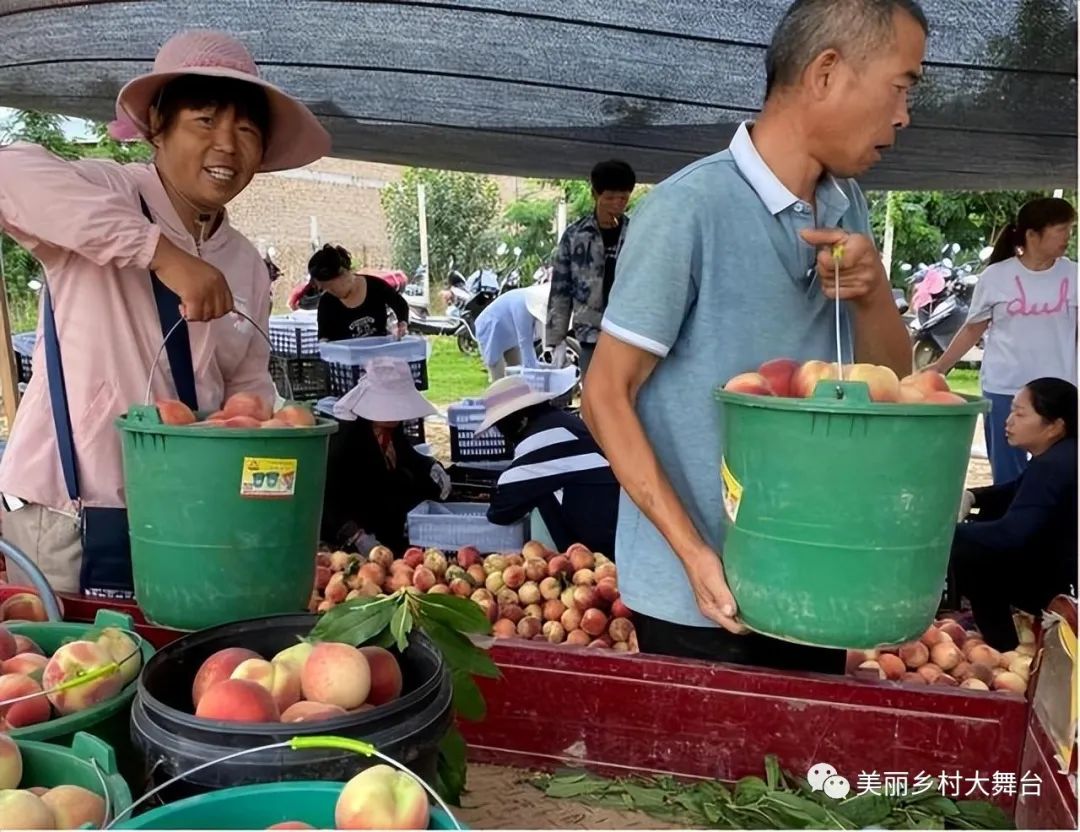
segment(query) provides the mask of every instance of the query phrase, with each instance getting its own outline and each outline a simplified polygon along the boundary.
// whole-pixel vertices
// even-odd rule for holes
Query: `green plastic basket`
[[[825,647],[866,648],[903,642],[920,635],[933,620],[942,595],[959,504],[963,491],[976,419],[988,406],[981,398],[951,405],[871,403],[866,383],[822,381],[811,399],[792,399],[719,392],[723,435],[722,475],[726,534],[723,550],[725,572],[743,620],[752,630],[781,639]]]
[[[301,821],[319,829],[333,829],[335,804],[345,784],[320,781],[292,781],[230,788],[188,798],[150,810],[134,818],[124,818],[113,828],[122,829],[177,830],[238,830],[261,829],[287,821]],[[445,811],[433,807],[430,812],[428,830],[451,830],[457,828]]]
[[[22,758],[23,774],[19,787],[24,789],[37,786],[49,788],[62,785],[80,786],[107,798],[111,817],[131,807],[132,799],[129,787],[119,772],[114,749],[98,737],[85,732],[76,732],[70,749],[56,744],[16,739]]]

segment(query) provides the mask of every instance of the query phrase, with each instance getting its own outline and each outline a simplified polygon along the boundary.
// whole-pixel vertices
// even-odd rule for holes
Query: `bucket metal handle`
[[[14,563],[26,574],[42,601],[49,622],[59,622],[63,619],[58,601],[46,577],[34,561],[29,558],[23,551],[6,540],[0,538],[0,554]]]
[[[288,375],[287,366],[282,358],[273,354],[273,344],[268,334],[249,316],[239,309],[233,308],[230,313],[238,315],[252,325],[263,338],[271,348],[271,360],[276,360],[280,362],[283,371],[282,376],[284,380],[287,394],[285,398],[290,401],[293,397],[293,390]],[[171,327],[164,337],[156,355],[150,371],[146,392],[144,405],[151,405],[152,386],[156,371],[169,339],[182,323],[186,323],[185,319],[181,318]]]

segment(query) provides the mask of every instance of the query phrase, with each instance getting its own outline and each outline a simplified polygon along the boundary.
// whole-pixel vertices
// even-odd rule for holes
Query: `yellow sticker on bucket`
[[[242,497],[255,498],[286,498],[294,495],[298,463],[296,459],[255,458],[245,456],[243,466],[240,493]]]
[[[732,524],[736,522],[740,504],[743,494],[743,488],[726,463],[726,459],[722,458],[721,463],[721,474],[723,501],[725,510]]]

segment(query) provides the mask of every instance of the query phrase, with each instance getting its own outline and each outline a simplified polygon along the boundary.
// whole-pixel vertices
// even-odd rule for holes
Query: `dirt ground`
[[[462,808],[455,813],[462,823],[474,829],[596,829],[625,830],[682,828],[653,818],[643,813],[589,806],[572,800],[549,798],[527,782],[534,773],[520,769],[470,763],[468,774],[468,793],[462,796]]]

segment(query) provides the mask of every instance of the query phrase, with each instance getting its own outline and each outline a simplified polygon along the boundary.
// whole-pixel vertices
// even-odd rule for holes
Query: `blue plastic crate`
[[[474,546],[483,554],[502,552],[519,552],[529,538],[529,521],[526,517],[508,526],[500,526],[490,523],[486,517],[488,507],[487,503],[440,503],[433,501],[425,501],[408,513],[408,537],[411,545],[423,548],[435,548],[445,551],[454,552],[465,546]]]
[[[507,368],[507,374],[521,376],[533,391],[544,393],[550,393],[556,391],[566,391],[551,401],[552,406],[563,408],[569,407],[579,380],[578,369],[572,366],[561,368],[546,366],[531,368],[514,366]]]
[[[447,415],[450,431],[451,461],[456,462],[470,462],[507,460],[512,458],[512,453],[505,439],[496,427],[479,436],[474,434],[486,415],[486,408],[482,399],[466,399],[448,406]]]
[[[386,357],[397,358],[408,361],[417,390],[426,390],[428,386],[427,362],[428,346],[424,338],[417,336],[406,336],[399,340],[389,336],[370,337],[318,343],[319,354],[329,366],[330,392],[338,396],[344,395],[358,383],[364,372],[363,367],[371,359]]]
[[[317,330],[317,321],[312,315],[298,315],[289,315],[271,316],[269,324],[269,335],[272,351],[276,355],[288,358],[319,357]]]

